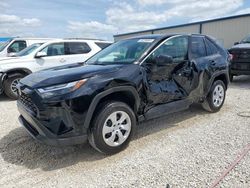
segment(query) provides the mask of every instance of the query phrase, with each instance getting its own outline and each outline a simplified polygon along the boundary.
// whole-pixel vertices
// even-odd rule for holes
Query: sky
[[[58,38],[73,37],[81,37],[107,39],[112,40],[114,34],[118,34],[137,31],[182,24],[211,19],[225,17],[235,15],[250,13],[250,0],[126,0],[122,1],[114,0],[63,0],[0,0],[0,37],[14,36],[27,37],[54,37]]]

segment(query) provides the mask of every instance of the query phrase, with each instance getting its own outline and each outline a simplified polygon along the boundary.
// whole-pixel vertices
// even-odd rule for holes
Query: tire
[[[130,107],[126,104],[122,102],[111,101],[98,106],[98,111],[92,122],[90,130],[88,136],[90,145],[97,150],[102,153],[107,154],[113,154],[117,153],[121,151],[127,147],[135,131],[136,127],[136,118],[134,113]],[[120,120],[122,117],[124,120]]]
[[[225,100],[226,94],[226,88],[224,82],[220,80],[218,80],[213,83],[213,84],[208,95],[203,103],[202,102],[202,107],[207,111],[214,113],[219,111],[223,105]]]
[[[234,75],[232,74],[229,75],[230,79],[230,82],[233,82],[233,79]]]
[[[14,90],[15,86],[19,81],[21,79],[25,76],[21,74],[16,74],[18,75],[11,76],[6,80],[5,81],[3,85],[5,94],[10,98],[15,100],[18,99],[18,94],[17,90]]]

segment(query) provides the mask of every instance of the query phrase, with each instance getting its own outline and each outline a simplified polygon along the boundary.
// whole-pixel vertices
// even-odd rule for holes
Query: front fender
[[[87,112],[86,118],[84,124],[84,126],[85,128],[89,128],[91,120],[95,110],[101,99],[108,95],[113,93],[126,91],[127,92],[131,92],[131,93],[135,98],[135,110],[138,110],[139,108],[140,102],[140,98],[138,93],[136,89],[132,86],[118,86],[104,91],[96,95],[93,99],[91,103]]]

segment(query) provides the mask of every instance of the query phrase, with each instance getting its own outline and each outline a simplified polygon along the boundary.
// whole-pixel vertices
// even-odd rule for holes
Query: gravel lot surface
[[[9,100],[5,97],[0,97],[0,178],[0,187],[164,187],[168,184],[172,187],[209,187],[223,172],[241,153],[246,146],[250,143],[250,117],[240,117],[238,113],[250,111],[250,77],[237,77],[228,91],[225,105],[219,113],[211,114],[204,111],[197,105],[192,106],[189,110],[174,114],[158,119],[140,124],[135,137],[127,149],[121,153],[111,156],[105,156],[97,152],[87,144],[81,146],[77,146],[64,148],[57,148],[43,145],[33,140],[19,124],[17,120],[18,114],[15,102]],[[217,187],[250,187],[250,151],[230,173],[220,183]]]

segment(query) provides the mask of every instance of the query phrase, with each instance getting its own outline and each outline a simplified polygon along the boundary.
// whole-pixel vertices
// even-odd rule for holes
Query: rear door
[[[85,42],[65,42],[65,51],[67,63],[68,64],[82,62],[86,61],[87,59],[91,57],[91,54],[92,50],[90,46]]]
[[[210,39],[206,38],[204,38],[205,40],[206,49],[207,53],[207,57],[210,67],[211,73],[215,73],[215,72],[220,70],[220,67],[223,67],[224,69],[224,61],[225,61],[224,57],[220,54],[220,50],[218,48]]]

